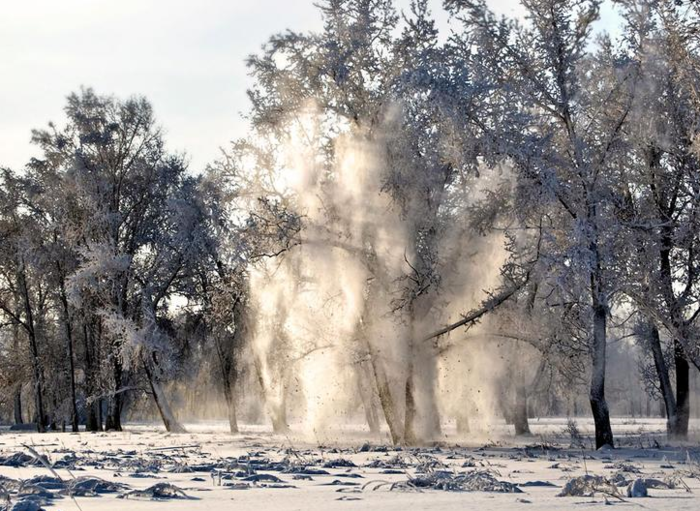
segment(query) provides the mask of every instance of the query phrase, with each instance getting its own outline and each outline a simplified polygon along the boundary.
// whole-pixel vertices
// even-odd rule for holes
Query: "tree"
[[[166,154],[160,129],[156,127],[151,105],[139,97],[122,102],[110,97],[98,96],[90,88],[69,96],[66,111],[68,122],[63,131],[50,124],[48,130],[35,130],[32,140],[43,150],[43,157],[32,161],[29,166],[30,175],[45,196],[57,186],[65,205],[65,241],[79,257],[76,266],[67,278],[63,267],[56,270],[66,281],[66,299],[92,323],[85,325],[86,352],[91,359],[98,343],[103,351],[103,366],[89,371],[93,376],[106,370],[107,411],[105,429],[120,430],[124,393],[128,388],[125,364],[130,365],[129,355],[140,361],[167,429],[181,429],[171,415],[160,386],[158,366],[164,362],[157,357],[158,340],[157,317],[192,257],[199,232],[190,218],[183,217],[193,186],[190,178],[185,178],[186,166],[180,157]],[[137,348],[126,343],[127,339],[143,341]]]
[[[698,90],[700,86],[700,58],[692,29],[697,22],[697,11],[684,11],[672,2],[630,2],[622,2],[628,22],[626,41],[630,58],[638,66],[643,85],[639,87],[626,136],[629,157],[620,183],[625,197],[623,223],[628,241],[630,261],[625,265],[627,293],[645,318],[638,327],[643,344],[652,354],[668,418],[668,431],[671,436],[687,437],[689,413],[689,384],[688,359],[699,369],[696,319],[700,311],[697,307],[700,262],[697,255],[698,181],[699,162],[696,144],[700,114]],[[670,383],[669,368],[663,353],[661,328],[670,335],[676,378],[675,396]]]
[[[464,32],[458,41],[470,64],[493,95],[489,103],[490,116],[470,119],[484,134],[487,160],[503,161],[513,167],[518,185],[517,192],[553,219],[547,236],[554,243],[547,243],[543,251],[557,284],[563,286],[571,300],[588,309],[591,362],[590,401],[596,427],[596,446],[613,445],[613,439],[605,393],[605,377],[608,318],[614,293],[615,206],[621,134],[628,122],[638,75],[636,66],[617,61],[609,44],[603,44],[595,54],[588,53],[593,23],[598,15],[600,1],[568,2],[537,0],[526,3],[527,25],[504,19],[498,20],[488,9],[484,1],[448,1],[447,6],[464,19]]]
[[[9,322],[23,332],[28,342],[34,399],[34,413],[38,431],[45,432],[49,424],[46,403],[44,365],[42,361],[42,348],[45,348],[45,332],[42,333],[44,305],[44,281],[41,269],[44,255],[42,244],[44,234],[24,206],[25,198],[21,181],[7,169],[3,170],[1,191],[2,223],[0,230],[3,239],[0,266],[3,280],[0,293],[0,309]]]

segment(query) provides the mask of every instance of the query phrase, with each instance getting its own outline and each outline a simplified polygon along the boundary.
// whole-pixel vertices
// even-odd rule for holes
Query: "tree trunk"
[[[103,424],[105,424],[105,415],[106,407],[104,399],[100,398],[99,398],[97,402],[97,411],[98,413],[97,418],[97,422],[99,426],[100,430],[101,428],[102,430]]]
[[[73,342],[71,336],[67,340],[68,350],[67,354],[69,363],[69,370],[70,378],[69,378],[71,397],[71,432],[79,432],[79,416],[78,412],[76,391],[75,370],[73,347]]]
[[[24,327],[28,335],[30,350],[33,380],[33,384],[37,430],[41,433],[46,432],[47,428],[48,418],[45,412],[43,398],[43,382],[42,367],[38,351],[38,343],[35,328],[33,310],[30,302],[29,291],[24,270],[20,270],[18,278],[23,298],[26,319],[25,320]]]
[[[406,379],[405,390],[404,423],[403,442],[405,445],[414,446],[418,445],[419,441],[416,429],[417,407],[416,398],[415,394],[416,390],[414,378],[415,368],[415,356],[416,358],[415,348],[411,337],[409,340],[408,352],[409,360]],[[411,335],[413,333],[411,328]]]
[[[366,351],[369,357],[369,361],[373,376],[373,380],[376,385],[376,392],[388,427],[392,445],[400,445],[403,441],[403,433],[404,429],[397,412],[396,407],[391,391],[390,383],[382,366],[379,355],[366,335],[367,330],[366,326],[359,331],[359,337],[361,344]]]
[[[690,413],[690,406],[689,397],[690,393],[689,386],[690,382],[689,365],[683,349],[679,342],[674,339],[674,356],[676,375],[676,391],[677,419],[676,426],[673,432],[673,436],[677,438],[687,438],[688,432]]]
[[[71,428],[73,432],[79,432],[78,421],[78,414],[76,392],[74,353],[71,319],[68,302],[65,290],[65,286],[63,278],[60,272],[60,265],[57,264],[59,270],[60,280],[59,288],[60,294],[60,300],[62,304],[67,347],[67,351],[70,395],[71,403]]]
[[[117,394],[112,396],[108,397],[105,418],[105,431],[122,431],[121,419],[121,415],[120,411],[121,407],[121,396]]]
[[[427,441],[440,437],[441,433],[440,415],[435,401],[434,384],[436,376],[434,372],[434,360],[432,353],[425,351],[425,346],[415,346],[412,341],[409,350],[409,360],[405,390],[404,444],[412,446],[416,446]]]
[[[167,431],[171,433],[187,433],[183,425],[178,421],[171,409],[167,399],[158,380],[154,370],[156,363],[153,353],[150,358],[142,355],[142,360],[144,368],[152,393],[154,401]]]
[[[122,431],[121,417],[122,401],[121,389],[123,372],[121,363],[117,358],[116,350],[113,350],[112,355],[115,359],[112,361],[113,393],[108,397],[107,404],[107,410],[105,420],[105,431]]]
[[[607,312],[605,307],[599,300],[596,279],[593,275],[591,279],[594,288],[593,297],[593,329],[592,362],[592,374],[589,398],[595,425],[596,450],[607,445],[614,448],[614,441],[610,421],[609,411],[605,396],[606,356],[606,342]]]
[[[235,434],[239,432],[237,421],[235,387],[237,379],[236,368],[235,364],[236,362],[233,354],[236,346],[235,337],[232,337],[233,341],[230,344],[221,342],[221,338],[217,335],[213,335],[219,363],[219,368],[221,372],[223,389],[227,407],[230,433]],[[241,327],[237,325],[237,329]]]
[[[410,387],[411,395],[407,394],[406,399],[408,417],[406,442],[415,445],[440,438],[442,434],[440,411],[437,405],[436,390],[435,386],[438,379],[435,352],[431,343],[421,343],[417,345],[414,340],[411,352],[410,375]],[[413,339],[417,338],[413,329]]]
[[[391,441],[393,445],[400,445],[403,441],[403,426],[400,421],[392,394],[390,384],[376,352],[366,338],[365,343],[369,353],[370,363],[376,385],[377,395],[389,430]]]
[[[46,432],[47,428],[48,418],[45,412],[43,398],[43,390],[41,369],[41,365],[39,358],[36,338],[33,331],[29,334],[30,340],[30,348],[32,360],[34,398],[35,402],[35,411],[37,422],[37,430],[41,433]]]
[[[100,431],[102,427],[99,406],[100,408],[100,399],[93,399],[96,393],[94,359],[95,361],[95,339],[89,326],[86,320],[83,325],[85,364],[85,386],[86,394],[88,399],[87,404],[86,430],[93,432]]]
[[[515,430],[515,434],[519,436],[529,435],[531,434],[528,420],[528,389],[526,389],[524,385],[518,385],[516,389],[515,404],[513,416],[513,422]]]
[[[371,434],[376,435],[380,435],[380,421],[377,404],[376,387],[376,382],[369,362],[363,362],[358,365],[358,373],[357,377],[358,387],[367,423]]]
[[[13,405],[14,419],[15,424],[23,424],[22,409],[22,397],[21,399],[22,385],[17,385],[14,395],[13,401],[14,407]]]
[[[648,339],[649,347],[652,353],[659,382],[667,419],[667,433],[671,436],[675,436],[677,431],[678,426],[677,403],[673,391],[667,365],[663,355],[658,328],[653,322],[650,326],[650,331]]]
[[[238,434],[239,430],[237,420],[236,402],[235,395],[232,384],[228,378],[225,378],[223,383],[224,389],[224,393],[227,405],[228,416],[230,432],[232,434]]]
[[[408,375],[406,379],[405,392],[405,409],[403,444],[413,446],[418,445],[419,441],[415,428],[416,415],[417,415],[415,395],[415,387],[413,377],[413,362],[412,359],[409,365]]]
[[[94,432],[101,431],[101,422],[99,418],[99,401],[95,401],[90,403],[87,408],[86,427],[86,431]]]
[[[235,434],[239,432],[236,407],[236,386],[238,382],[237,354],[245,342],[249,332],[248,311],[239,294],[233,306],[233,322],[235,330],[233,335],[218,335],[215,331],[213,335],[223,382],[223,388],[227,405],[230,433]],[[216,262],[223,281],[228,282],[228,278],[221,262]]]
[[[379,399],[389,431],[391,440],[393,445],[399,445],[403,442],[402,433],[403,426],[401,423],[396,410],[396,406],[392,395],[389,383],[383,368],[379,367],[380,362],[373,359],[372,364],[377,384],[377,391]]]
[[[233,396],[228,400],[228,416],[230,432],[232,434],[239,434],[239,429],[237,419],[237,410],[235,400]]]
[[[257,377],[263,396],[263,400],[269,413],[273,428],[273,433],[278,434],[287,434],[289,431],[286,414],[286,390],[284,387],[284,374],[282,378],[283,381],[279,403],[274,403],[270,396],[270,390],[267,386],[263,372],[262,363],[260,358],[257,354],[254,360]]]
[[[391,393],[390,385],[383,368],[379,365],[381,362],[373,357],[371,361],[377,387],[377,393],[389,431],[391,440],[393,445],[397,445],[401,444],[403,440],[402,433],[403,426],[400,422],[393,397]]]

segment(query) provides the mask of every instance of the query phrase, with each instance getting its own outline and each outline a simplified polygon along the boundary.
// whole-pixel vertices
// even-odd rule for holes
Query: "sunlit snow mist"
[[[423,440],[435,439],[441,433],[441,422],[471,423],[472,431],[487,428],[495,412],[496,382],[499,372],[499,355],[476,341],[480,327],[473,328],[464,343],[457,334],[448,350],[420,340],[428,333],[480,303],[485,289],[496,285],[504,255],[502,238],[469,235],[463,224],[444,227],[438,242],[440,285],[406,305],[398,305],[409,276],[416,265],[413,235],[420,210],[402,212],[383,189],[388,150],[404,118],[400,106],[387,109],[378,129],[348,128],[334,140],[331,168],[317,149],[321,123],[319,112],[310,103],[304,116],[290,120],[290,134],[285,156],[288,167],[279,184],[292,190],[303,223],[299,244],[280,257],[264,259],[251,267],[252,343],[256,369],[266,405],[276,431],[285,431],[288,424],[302,422],[306,434],[319,440],[337,432],[337,426],[350,422],[366,422],[374,433],[393,419],[384,417],[388,408],[400,426],[406,418],[407,377],[413,372],[416,434]]]

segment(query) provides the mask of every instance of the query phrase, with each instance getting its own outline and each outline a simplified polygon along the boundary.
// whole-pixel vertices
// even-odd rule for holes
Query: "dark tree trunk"
[[[96,401],[92,402],[87,406],[86,430],[92,432],[96,432],[101,430],[101,422],[99,416],[99,403],[96,399]]]
[[[410,446],[418,446],[419,440],[415,430],[415,422],[417,414],[415,396],[415,389],[413,377],[413,362],[409,363],[409,371],[405,387],[405,409],[404,428],[403,443]]]
[[[403,441],[404,445],[414,446],[418,445],[419,441],[416,429],[417,408],[415,392],[416,393],[414,377],[415,367],[414,360],[416,356],[415,349],[412,341],[409,341],[409,360],[405,388],[404,424]]]
[[[97,423],[101,431],[105,422],[104,417],[106,408],[105,404],[104,399],[100,398],[97,401]]]
[[[597,292],[594,292],[593,317],[592,373],[589,398],[595,425],[596,450],[607,445],[614,448],[614,440],[610,420],[609,411],[605,396],[606,356],[606,340],[607,312],[605,306],[598,301]],[[595,287],[595,278],[591,277]]]
[[[86,382],[86,394],[88,399],[87,404],[86,430],[93,432],[100,431],[102,428],[100,405],[100,400],[95,398],[96,392],[94,359],[95,361],[95,339],[93,335],[87,319],[83,325],[84,346]]]
[[[227,399],[228,409],[228,416],[230,432],[232,434],[238,434],[239,430],[237,418],[237,409],[235,401],[235,397],[232,395]]]
[[[414,302],[410,304],[407,311],[411,318],[408,331],[408,363],[405,393],[404,437],[403,442],[407,445],[418,445],[432,439],[439,438],[441,434],[441,421],[440,414],[436,401],[434,384],[436,380],[435,367],[436,354],[431,344],[419,341],[424,337],[424,333],[418,334],[417,325],[424,321],[433,303],[433,300],[423,301],[418,307]]]
[[[672,335],[676,337],[674,341],[674,361],[676,372],[676,390],[677,422],[673,435],[682,438],[687,437],[689,417],[689,361],[700,370],[700,359],[698,350],[693,348],[692,339],[688,336],[689,324],[679,300],[674,292],[675,277],[672,270],[671,259],[671,251],[673,244],[671,227],[667,224],[662,231],[660,258],[660,264],[663,287],[662,293],[671,314]]]
[[[222,375],[222,382],[224,394],[227,406],[227,412],[229,423],[230,433],[237,434],[239,431],[237,420],[236,405],[235,384],[237,376],[233,366],[234,362],[232,358],[231,354],[224,353],[218,341],[216,341],[219,363]],[[227,346],[232,352],[234,346]]]
[[[516,396],[513,417],[513,422],[515,429],[515,434],[520,436],[523,435],[529,435],[531,434],[529,426],[528,415],[528,390],[524,385],[516,387]]]
[[[376,384],[376,393],[383,412],[384,417],[388,427],[392,445],[400,445],[403,441],[403,435],[404,427],[400,420],[392,394],[390,384],[383,367],[382,367],[379,355],[366,336],[366,330],[364,327],[359,334],[361,342],[368,355],[374,383]]]
[[[239,433],[236,409],[236,398],[233,387],[229,378],[225,378],[223,383],[224,389],[224,393],[227,405],[228,416],[230,432],[231,434],[235,434]]]
[[[64,324],[66,337],[68,370],[71,405],[71,428],[73,432],[79,432],[78,421],[78,415],[76,391],[75,371],[74,354],[73,337],[70,312],[66,294],[64,280],[62,276],[60,265],[57,262],[60,278],[59,286],[60,296],[60,300],[63,308]]]
[[[235,359],[234,355],[235,349],[235,337],[231,344],[226,343],[222,343],[219,337],[215,335],[215,343],[217,350],[219,365],[221,372],[223,389],[227,407],[230,433],[235,434],[239,432],[236,409],[236,398],[235,387],[237,380],[237,374],[235,366]]]
[[[411,446],[416,446],[429,440],[440,437],[441,433],[440,415],[435,400],[433,383],[434,377],[430,366],[432,354],[417,350],[413,344],[410,348],[410,357],[405,389],[404,444]],[[420,388],[420,392],[417,385],[428,385]],[[416,399],[420,397],[420,402]],[[419,415],[419,405],[421,409]]]
[[[55,415],[51,415],[49,419],[49,426],[51,431],[59,431],[59,424]],[[51,395],[52,396],[51,405],[51,410],[59,410],[59,404],[57,399],[57,395],[54,391]],[[63,418],[61,422],[65,422]]]
[[[652,353],[659,382],[667,419],[667,431],[670,436],[676,436],[678,427],[677,402],[674,395],[667,365],[663,355],[658,328],[653,323],[650,326],[648,342]]]
[[[403,440],[402,435],[403,426],[400,422],[393,397],[391,393],[389,382],[383,369],[378,365],[382,362],[373,358],[372,365],[377,385],[377,391],[379,399],[389,431],[391,439],[393,445],[397,445],[401,444]]]
[[[14,420],[15,424],[23,424],[22,409],[22,397],[21,399],[22,386],[18,385],[15,391],[13,400],[13,404]]]
[[[67,340],[67,353],[69,364],[69,378],[71,397],[71,432],[79,432],[79,417],[77,403],[74,356],[73,349],[73,341],[71,336]]]
[[[242,291],[236,298],[232,310],[234,331],[232,335],[228,334],[218,335],[215,327],[213,333],[214,341],[217,352],[223,383],[223,388],[227,405],[230,433],[235,434],[239,433],[236,405],[236,390],[238,383],[238,374],[237,357],[239,350],[244,344],[249,332],[249,318],[247,306],[243,298],[244,294]],[[225,283],[230,284],[229,276],[222,262],[217,260],[217,266],[220,276]]]
[[[593,330],[591,350],[592,368],[589,397],[595,428],[596,450],[604,446],[614,447],[614,440],[610,420],[609,411],[605,395],[605,388],[607,353],[607,322],[608,304],[605,292],[605,282],[598,243],[599,240],[597,206],[596,202],[588,202],[587,207],[587,214],[588,226],[591,230],[588,248],[592,259],[592,265],[589,275],[590,294],[593,319]]]
[[[107,401],[107,408],[105,420],[105,431],[122,431],[121,417],[122,403],[122,397],[121,392],[123,372],[121,362],[117,360],[115,350],[113,350],[114,359],[112,363],[113,390]]]
[[[105,415],[105,431],[122,431],[120,408],[122,407],[120,402],[121,398],[119,395],[109,396],[107,400],[107,405]]]
[[[48,418],[45,412],[43,396],[43,383],[42,366],[39,355],[37,335],[36,334],[33,310],[30,300],[29,291],[24,271],[24,267],[19,272],[18,279],[19,287],[22,295],[25,317],[25,321],[23,326],[27,333],[29,341],[32,371],[36,421],[38,432],[46,432],[48,424]]]
[[[106,415],[104,419],[106,431],[122,431],[121,413],[123,408],[123,401],[122,390],[124,375],[123,367],[120,356],[122,345],[121,341],[117,339],[112,339],[108,347],[109,351],[108,356],[111,362],[111,379],[112,391],[107,400]],[[114,289],[112,300],[113,305],[121,312],[122,317],[129,318],[129,305],[128,298],[129,277],[126,272],[122,272],[118,279],[119,284]],[[113,234],[114,244],[118,244],[119,234],[118,231]]]
[[[368,321],[372,316],[372,310],[376,305],[373,298],[376,292],[375,286],[379,285],[379,279],[373,280],[367,291],[368,298],[364,303],[362,316],[358,333],[358,340],[362,350],[367,353],[376,389],[376,394],[389,430],[390,438],[393,445],[400,445],[404,440],[403,436],[405,428],[397,409],[397,405],[391,391],[391,385],[384,368],[380,354],[371,341],[370,336],[371,328]]]
[[[682,347],[678,341],[674,341],[674,356],[676,375],[676,393],[677,415],[677,423],[672,435],[678,438],[686,438],[688,434],[689,421],[690,415],[690,403],[689,399],[690,391],[689,387],[690,383],[689,364]]]
[[[46,432],[48,424],[48,418],[45,411],[43,396],[43,377],[41,371],[41,364],[39,359],[37,341],[33,330],[29,333],[30,343],[30,350],[32,359],[33,381],[33,385],[35,405],[35,412],[37,420],[37,430],[41,433]]]
[[[143,366],[149,383],[154,401],[167,431],[173,433],[185,433],[186,431],[183,425],[177,419],[170,406],[161,386],[156,373],[157,365],[157,361],[153,352],[150,357],[142,355]]]

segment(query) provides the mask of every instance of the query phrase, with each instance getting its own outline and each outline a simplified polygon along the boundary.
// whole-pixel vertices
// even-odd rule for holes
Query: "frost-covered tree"
[[[39,432],[47,431],[50,421],[47,391],[46,357],[48,333],[46,329],[46,279],[43,270],[45,251],[42,245],[46,234],[27,208],[23,181],[7,169],[3,169],[0,200],[1,212],[0,234],[2,238],[2,250],[0,254],[0,273],[2,277],[0,288],[0,310],[5,321],[5,325],[13,328],[12,336],[15,357],[21,359],[27,357],[31,373],[34,418]],[[24,344],[26,338],[27,349],[18,350],[20,344]],[[18,337],[23,339],[18,343]]]
[[[623,5],[628,23],[625,33],[626,57],[638,65],[640,78],[630,124],[624,133],[628,151],[619,185],[625,198],[620,217],[627,236],[627,257],[619,257],[625,275],[626,291],[643,317],[638,330],[644,346],[652,356],[660,392],[665,402],[669,434],[676,436],[687,436],[689,413],[689,360],[700,369],[698,337],[696,319],[700,311],[697,306],[700,278],[698,253],[698,199],[700,160],[696,145],[700,128],[700,58],[695,31],[698,21],[698,12],[673,2],[624,1]],[[676,383],[675,394],[671,386],[670,369],[664,352],[670,352]],[[666,337],[671,344],[666,350],[663,346]]]
[[[616,288],[614,266],[617,235],[614,206],[618,196],[619,163],[624,154],[620,142],[623,129],[628,123],[638,76],[637,67],[616,60],[608,44],[591,52],[593,22],[598,18],[600,1],[533,0],[524,3],[527,13],[525,23],[497,18],[482,1],[455,0],[446,3],[463,20],[464,30],[458,41],[465,58],[491,93],[487,108],[471,122],[483,129],[487,158],[503,161],[512,166],[517,182],[516,192],[524,206],[523,211],[534,208],[547,216],[545,243],[542,250],[550,284],[560,289],[565,301],[575,303],[580,317],[589,317],[586,323],[591,362],[590,402],[596,427],[596,445],[614,444],[605,396],[605,380],[608,319]]]
[[[186,167],[181,157],[166,153],[161,132],[156,125],[150,103],[140,98],[123,101],[95,94],[90,88],[69,96],[66,109],[67,125],[60,130],[54,126],[34,132],[33,141],[43,150],[43,156],[32,161],[28,168],[37,200],[49,204],[51,194],[66,210],[57,215],[47,208],[46,213],[61,218],[63,225],[60,233],[78,259],[73,268],[56,268],[62,279],[58,285],[61,303],[69,302],[82,317],[86,359],[97,367],[88,368],[87,373],[101,384],[88,399],[107,399],[106,429],[121,429],[121,416],[130,373],[143,370],[158,408],[168,429],[181,429],[170,412],[160,384],[162,368],[168,365],[167,337],[159,329],[160,314],[167,314],[167,302],[200,248],[199,212],[196,207],[196,180],[186,175]],[[70,318],[70,311],[65,305],[63,315]],[[100,357],[95,356],[99,345]]]

